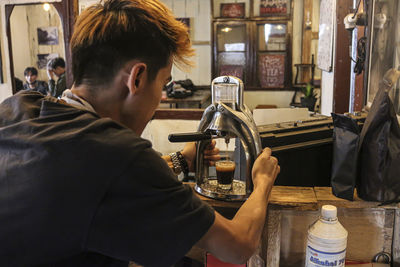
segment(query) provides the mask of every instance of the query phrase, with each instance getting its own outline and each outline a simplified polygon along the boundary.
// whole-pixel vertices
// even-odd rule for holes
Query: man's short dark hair
[[[101,4],[91,6],[82,12],[75,23],[73,35],[71,39],[72,69],[75,86],[83,83],[93,85],[100,85],[109,84],[120,69],[130,60],[137,59],[147,64],[150,78],[154,78],[160,69],[168,64],[170,57],[181,66],[190,66],[192,62],[188,59],[194,54],[190,41],[187,28],[184,24],[176,20],[171,12],[164,4],[157,0],[108,0]]]
[[[34,67],[27,67],[24,71],[24,76],[26,76],[30,73],[32,75],[36,75],[37,77],[38,73],[38,72],[36,68]]]
[[[48,67],[50,67],[52,69],[57,69],[55,68],[60,67],[65,68],[65,62],[63,58],[59,57],[51,59],[48,63]]]

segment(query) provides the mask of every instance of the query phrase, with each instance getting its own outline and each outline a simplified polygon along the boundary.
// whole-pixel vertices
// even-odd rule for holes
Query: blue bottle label
[[[326,252],[314,249],[309,245],[307,246],[306,257],[306,267],[312,267],[331,266],[344,267],[345,265],[345,258],[346,250],[344,250],[337,252]]]

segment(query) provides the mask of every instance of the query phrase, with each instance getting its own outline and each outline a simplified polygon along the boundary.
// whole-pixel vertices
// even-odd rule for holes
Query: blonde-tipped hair
[[[186,25],[175,19],[172,13],[164,4],[157,0],[109,0],[89,7],[83,11],[76,22],[71,42],[72,61],[74,78],[76,85],[85,82],[96,83],[110,81],[118,70],[128,61],[132,59],[140,59],[149,64],[149,69],[155,75],[161,67],[165,67],[171,57],[176,65],[182,68],[187,68],[193,65],[191,58],[194,54]]]

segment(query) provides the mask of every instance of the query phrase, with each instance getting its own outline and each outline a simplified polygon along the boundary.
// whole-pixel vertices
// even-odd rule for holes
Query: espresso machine
[[[201,119],[197,132],[193,133],[171,134],[168,139],[172,142],[180,142],[197,141],[197,146],[195,178],[196,184],[194,190],[200,194],[211,198],[230,201],[247,199],[253,189],[252,179],[251,175],[254,162],[262,150],[261,139],[250,110],[243,104],[243,83],[240,79],[230,76],[222,76],[216,78],[212,81],[211,88],[212,101],[211,105],[206,108]],[[235,168],[233,180],[229,189],[224,189],[219,186],[215,175],[212,174],[212,168],[205,162],[203,152],[212,139],[216,139],[222,137],[227,145],[233,139],[236,145],[233,153]]]

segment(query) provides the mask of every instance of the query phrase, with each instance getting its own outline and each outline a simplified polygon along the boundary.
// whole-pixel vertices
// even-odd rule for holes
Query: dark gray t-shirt
[[[4,101],[0,106],[0,216],[1,220],[0,235],[0,266],[22,266],[51,264],[45,266],[122,266],[131,261],[147,266],[169,266],[179,260],[206,232],[214,221],[214,211],[197,197],[190,188],[178,181],[163,159],[151,147],[151,143],[137,136],[130,130],[110,119],[100,118],[93,113],[55,102],[56,99],[33,92],[22,92]]]

